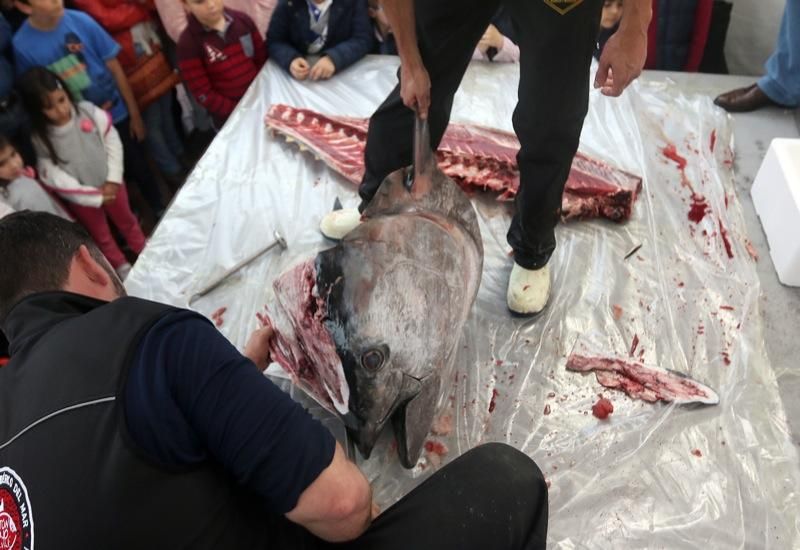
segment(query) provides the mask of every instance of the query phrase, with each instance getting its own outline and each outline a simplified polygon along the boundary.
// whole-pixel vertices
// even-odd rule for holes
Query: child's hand
[[[270,355],[270,345],[274,335],[274,331],[271,325],[267,325],[254,331],[251,335],[245,347],[243,355],[253,361],[259,370],[264,371],[271,362]]]
[[[104,205],[112,202],[116,200],[119,189],[119,185],[110,182],[106,182],[101,186],[101,190],[103,197],[103,203]]]
[[[130,135],[135,139],[140,142],[144,141],[146,135],[146,131],[144,123],[141,115],[137,114],[138,115],[130,115]]]
[[[313,80],[322,80],[330,78],[335,73],[335,67],[329,56],[324,56],[318,60],[312,68],[310,72],[310,78]]]
[[[303,57],[298,57],[291,62],[290,68],[290,72],[294,78],[298,80],[305,80],[309,73],[309,66],[307,61]]]

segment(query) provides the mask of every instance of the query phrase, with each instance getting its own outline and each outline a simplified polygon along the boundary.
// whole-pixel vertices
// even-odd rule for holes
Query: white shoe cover
[[[515,263],[510,276],[507,294],[507,304],[512,313],[519,315],[533,315],[542,311],[548,302],[551,284],[549,264],[537,270],[528,270]]]
[[[335,210],[327,214],[322,220],[320,224],[320,230],[324,236],[332,240],[339,240],[351,231],[361,223],[361,214],[356,207],[345,209]]]

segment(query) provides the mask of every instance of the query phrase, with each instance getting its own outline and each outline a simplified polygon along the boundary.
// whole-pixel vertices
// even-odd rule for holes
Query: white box
[[[785,285],[800,286],[800,139],[773,139],[751,188],[751,194],[756,212],[760,219],[766,235],[772,259],[780,281]]]

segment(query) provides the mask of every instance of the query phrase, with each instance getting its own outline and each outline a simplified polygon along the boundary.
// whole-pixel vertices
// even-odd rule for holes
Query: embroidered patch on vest
[[[563,15],[565,14],[583,2],[583,0],[544,0],[545,3],[560,14]]]
[[[33,550],[34,537],[32,512],[26,487],[15,471],[8,467],[1,467],[0,472],[0,550]]]

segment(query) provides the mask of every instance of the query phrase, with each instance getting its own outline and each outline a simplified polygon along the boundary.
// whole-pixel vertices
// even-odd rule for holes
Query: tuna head
[[[326,327],[335,345],[349,389],[348,413],[343,418],[362,455],[367,457],[386,423],[392,418],[401,460],[406,467],[411,467],[417,460],[435,412],[443,373],[452,363],[452,354],[459,337],[464,298],[467,290],[460,267],[463,256],[437,242],[450,239],[437,224],[421,222],[416,216],[401,215],[369,220],[337,246],[318,255],[316,262],[317,288],[326,305]],[[434,259],[430,252],[437,249],[443,251]]]
[[[269,310],[276,333],[271,354],[300,386],[344,420],[349,433],[364,456],[368,458],[377,439],[389,420],[393,423],[402,465],[412,468],[418,459],[441,395],[442,381],[450,379],[455,351],[464,324],[477,293],[482,268],[483,250],[475,212],[467,199],[454,183],[436,171],[429,180],[411,190],[404,186],[405,172],[401,170],[389,176],[365,212],[365,221],[332,248],[284,273],[273,283],[279,307]]]

